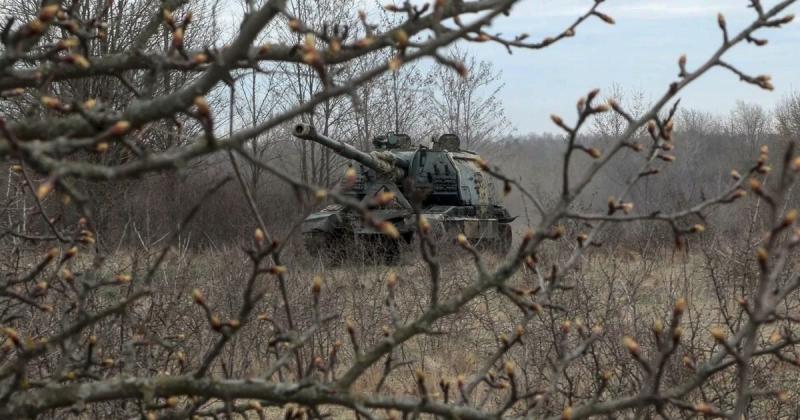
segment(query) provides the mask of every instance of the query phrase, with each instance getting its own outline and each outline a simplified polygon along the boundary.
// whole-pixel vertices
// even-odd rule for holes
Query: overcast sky
[[[747,0],[609,0],[599,9],[616,18],[616,25],[608,25],[596,18],[578,29],[577,36],[540,51],[516,50],[512,56],[495,44],[469,47],[480,59],[489,60],[501,71],[505,86],[501,93],[509,119],[517,129],[517,133],[555,131],[548,115],[555,113],[573,119],[576,99],[594,87],[606,88],[616,82],[627,89],[642,90],[649,99],[661,95],[677,74],[677,60],[681,53],[687,53],[689,70],[707,58],[721,43],[721,34],[716,22],[717,12],[725,13],[731,34],[747,25],[755,14]],[[793,90],[800,90],[800,26],[797,19],[782,29],[764,29],[757,35],[770,41],[764,48],[742,43],[726,59],[751,75],[770,74],[777,89],[769,92],[741,82],[728,70],[714,69],[681,94],[683,106],[724,114],[728,112],[738,99],[758,103],[770,108],[783,96]],[[539,38],[558,33],[592,4],[594,0],[527,0],[520,3],[508,17],[496,21],[490,31],[512,35],[524,32]],[[776,0],[761,0],[768,7]],[[794,6],[789,13],[799,13],[798,7]]]

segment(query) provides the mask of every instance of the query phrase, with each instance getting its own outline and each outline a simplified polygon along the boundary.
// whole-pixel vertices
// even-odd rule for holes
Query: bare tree
[[[461,138],[462,145],[467,149],[481,147],[510,133],[511,128],[498,97],[501,86],[500,75],[489,62],[477,60],[474,56],[470,56],[466,50],[455,48],[448,56],[439,59],[445,62],[462,63],[455,71],[445,67],[434,67],[429,75],[432,90],[428,97],[430,113],[428,126],[434,135],[441,134],[443,129],[456,134]]]
[[[778,124],[778,132],[782,135],[795,140],[800,134],[800,93],[796,92],[786,96],[778,106],[775,112],[775,114]]]
[[[352,42],[364,34],[359,27],[359,22],[351,0],[327,0],[322,2],[305,0],[293,0],[287,3],[287,11],[292,17],[288,24],[277,31],[278,39],[288,43],[305,44],[316,49],[324,43],[326,39],[333,41],[328,47],[338,49],[337,45],[347,42]],[[307,103],[325,89],[327,84],[331,81],[347,80],[355,75],[350,71],[350,66],[331,63],[322,65],[315,68],[301,63],[282,63],[279,69],[285,77],[284,83],[291,95],[286,95],[285,108],[290,109],[298,105]],[[349,111],[351,104],[346,96],[325,98],[304,114],[304,120],[319,127],[327,135],[335,135],[341,137],[350,137],[350,133],[337,131],[340,125],[335,123]],[[300,167],[302,180],[316,184],[330,186],[332,182],[333,158],[330,152],[312,144],[303,143],[299,145],[301,154]],[[296,31],[292,22],[301,22],[307,31]],[[314,31],[322,37],[308,36],[308,30]]]
[[[613,100],[626,106],[632,116],[636,117],[645,111],[648,107],[644,92],[640,90],[631,90],[627,93],[624,87],[618,83],[614,83],[610,87],[606,96],[607,100]],[[624,117],[614,113],[600,115],[594,119],[593,124],[594,134],[603,137],[608,137],[615,138],[620,136],[625,130],[627,123]]]
[[[765,140],[772,132],[771,116],[762,106],[755,104],[749,104],[742,101],[738,101],[731,113],[727,123],[727,128],[732,135],[740,137],[747,146],[743,151],[751,154],[755,152],[759,145],[763,144]]]
[[[713,133],[717,133],[721,132],[721,123],[717,117],[711,113],[696,109],[684,108],[678,112],[677,119],[677,126],[689,136],[707,136]]]
[[[370,142],[375,136],[393,132],[409,134],[412,138],[422,140],[431,131],[426,125],[428,108],[426,100],[426,95],[428,83],[422,70],[415,62],[396,69],[372,83],[363,85],[357,92],[359,105],[355,110],[355,119],[354,123],[361,143],[360,148],[366,150],[372,147]],[[385,59],[391,59],[391,52]]]

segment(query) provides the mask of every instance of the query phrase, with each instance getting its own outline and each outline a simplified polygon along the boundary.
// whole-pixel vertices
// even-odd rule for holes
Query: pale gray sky
[[[576,99],[592,88],[606,88],[615,82],[628,89],[642,90],[649,98],[659,96],[677,76],[677,60],[681,53],[687,53],[690,68],[708,57],[721,43],[721,34],[716,22],[718,12],[724,12],[731,34],[748,24],[755,15],[747,0],[608,0],[599,9],[616,18],[616,25],[608,25],[595,18],[578,29],[576,37],[540,51],[516,50],[512,56],[496,45],[470,46],[471,50],[480,58],[491,61],[503,74],[504,87],[502,97],[509,117],[519,133],[554,131],[548,115],[555,113],[573,119]],[[725,70],[715,69],[681,95],[683,105],[725,115],[738,99],[758,103],[770,108],[784,95],[791,91],[800,89],[800,24],[798,19],[782,29],[764,29],[757,35],[770,41],[766,47],[756,47],[751,44],[741,44],[726,59],[751,75],[772,74],[776,88],[772,93],[738,81],[738,77]],[[557,33],[589,7],[595,0],[527,0],[519,4],[508,17],[496,21],[491,31],[512,35],[523,32],[539,38]],[[763,0],[764,6],[771,6],[776,0]],[[789,13],[799,13],[798,7],[794,6]]]

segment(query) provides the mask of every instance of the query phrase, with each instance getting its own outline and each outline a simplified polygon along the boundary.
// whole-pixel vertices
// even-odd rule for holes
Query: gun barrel
[[[327,137],[318,133],[312,125],[308,124],[298,124],[294,126],[293,135],[298,138],[315,142],[332,150],[336,153],[345,158],[354,160],[382,174],[390,175],[398,179],[403,177],[404,173],[397,161],[391,163],[361,151],[350,145]]]

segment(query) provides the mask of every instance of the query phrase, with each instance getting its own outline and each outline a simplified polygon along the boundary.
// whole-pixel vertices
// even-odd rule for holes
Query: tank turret
[[[429,221],[435,231],[452,238],[461,233],[477,246],[487,246],[504,251],[511,243],[511,223],[514,219],[498,200],[493,180],[481,170],[480,157],[472,152],[461,150],[459,138],[454,134],[445,134],[434,140],[430,148],[422,145],[414,146],[409,136],[397,133],[376,137],[373,141],[374,151],[366,153],[350,145],[321,135],[309,124],[297,124],[292,133],[300,139],[316,142],[343,157],[359,164],[358,179],[348,192],[365,203],[381,192],[394,192],[394,200],[370,211],[376,219],[392,223],[406,242],[411,242],[417,224],[415,208]],[[331,205],[311,215],[303,222],[302,229],[308,251],[334,262],[349,254],[354,242],[370,243],[365,249],[382,251],[387,260],[395,259],[399,249],[399,242],[385,237],[373,226],[365,224],[361,218],[339,205]]]

